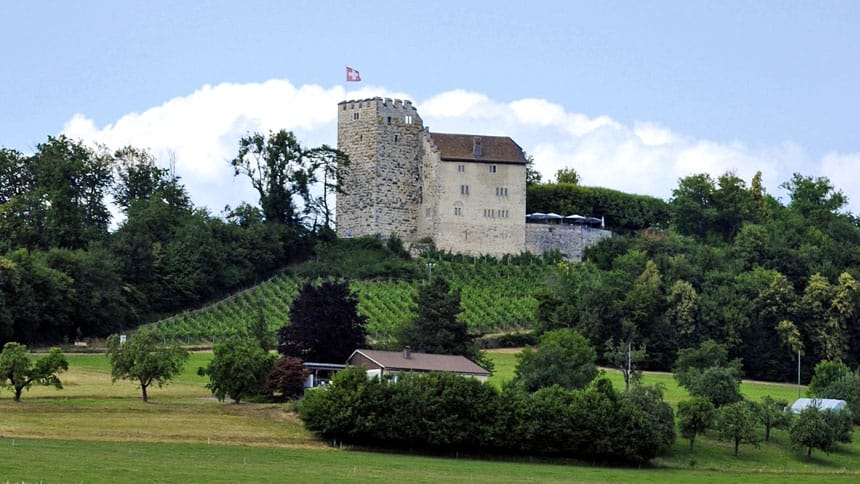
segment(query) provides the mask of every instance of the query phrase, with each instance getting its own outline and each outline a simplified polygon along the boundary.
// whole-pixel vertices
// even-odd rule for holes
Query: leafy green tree
[[[133,203],[156,199],[177,210],[185,210],[190,209],[192,205],[184,186],[179,182],[179,178],[170,169],[157,167],[155,158],[150,152],[129,146],[125,146],[116,151],[113,156],[116,172],[116,180],[112,193],[117,204],[127,213]]]
[[[713,405],[708,399],[701,397],[695,397],[691,399],[678,402],[677,414],[679,427],[682,437],[688,439],[690,443],[690,452],[693,451],[694,442],[697,435],[702,434],[712,425],[715,414],[715,410]]]
[[[267,379],[274,368],[275,356],[263,350],[255,339],[244,337],[232,337],[215,345],[213,349],[213,357],[206,368],[198,368],[198,375],[209,377],[209,381],[206,385],[220,402],[227,397],[231,398],[234,403],[240,403],[241,399],[247,396],[264,394],[266,390]]]
[[[820,224],[822,220],[826,221],[833,214],[844,207],[847,203],[847,197],[833,186],[829,179],[825,177],[815,178],[794,173],[791,179],[779,186],[788,191],[791,199],[789,207],[802,215],[811,223]]]
[[[556,173],[556,183],[559,184],[565,183],[566,184],[578,185],[580,181],[580,177],[576,170],[572,168],[561,168]]]
[[[741,401],[744,398],[740,392],[740,383],[741,379],[740,374],[736,368],[728,367],[710,367],[699,373],[687,388],[689,392],[693,395],[705,397],[717,407],[721,407],[725,405]]]
[[[738,456],[739,447],[741,443],[749,443],[757,446],[759,441],[755,426],[755,416],[747,402],[743,401],[738,401],[721,407],[717,412],[715,427],[718,431],[720,438],[734,443],[734,457]]]
[[[813,406],[809,406],[801,411],[801,412],[796,418],[790,430],[790,440],[792,447],[800,449],[805,449],[807,458],[811,458],[813,449],[819,449],[829,453],[836,442],[836,435],[835,431],[827,421],[824,412]]]
[[[282,355],[298,357],[304,361],[327,362],[344,362],[354,350],[365,345],[366,334],[365,330],[366,318],[357,312],[358,298],[351,292],[347,282],[338,282],[326,281],[317,286],[309,283],[303,285],[290,310],[290,324],[281,328],[278,332],[279,343],[278,350]]]
[[[791,415],[785,410],[789,402],[778,401],[769,396],[762,397],[761,402],[751,402],[753,412],[757,419],[765,428],[765,433],[764,440],[769,441],[771,429],[776,428],[788,428],[791,422]]]
[[[33,361],[26,346],[15,342],[7,342],[0,353],[0,376],[4,380],[0,381],[0,385],[12,388],[15,394],[14,401],[19,402],[23,389],[29,389],[33,384],[52,385],[58,389],[63,389],[59,374],[68,369],[68,364],[66,359],[59,348],[52,348],[47,355]]]
[[[631,340],[624,341],[620,340],[617,342],[610,338],[605,347],[604,358],[614,367],[621,371],[625,382],[625,393],[629,393],[631,382],[638,382],[641,378],[641,370],[638,365],[647,358],[647,352],[644,346],[634,348]]]
[[[279,395],[284,400],[291,399],[295,399],[301,396],[304,391],[304,382],[309,373],[305,370],[300,359],[294,357],[284,356],[276,362],[275,367],[269,375],[266,386],[270,393]]]
[[[697,344],[700,333],[698,325],[699,296],[692,284],[683,280],[676,280],[672,285],[667,296],[667,308],[663,315],[674,328],[682,347],[688,347]]]
[[[275,223],[295,227],[302,226],[302,215],[321,208],[326,219],[329,217],[327,195],[332,187],[339,191],[338,163],[346,159],[343,154],[326,146],[310,149],[303,148],[292,132],[282,130],[265,135],[256,133],[240,139],[238,155],[231,162],[236,176],[242,175],[247,176],[260,198],[260,205],[267,223]],[[323,198],[321,202],[311,196],[311,187],[319,181],[318,171],[323,168]]]
[[[597,376],[598,372],[595,362],[596,352],[579,332],[571,329],[557,329],[542,335],[535,351],[528,347],[517,355],[517,364],[515,370],[514,384],[522,386],[527,392],[533,392],[545,387],[556,385],[569,390],[584,388]]]
[[[110,213],[105,203],[106,196],[113,180],[110,168],[110,157],[103,153],[97,153],[82,144],[62,136],[48,137],[48,141],[38,145],[32,161],[35,175],[35,193],[45,208],[43,247],[55,247],[75,249],[87,247],[89,242],[106,239],[110,220]]]
[[[808,387],[808,391],[809,395],[821,399],[826,389],[838,381],[848,376],[851,372],[850,368],[841,361],[835,361],[825,360],[820,362],[815,366],[813,376]]]
[[[740,378],[740,360],[729,361],[726,347],[712,340],[706,340],[697,348],[686,348],[679,351],[673,370],[675,378],[681,386],[688,388],[694,385],[704,371],[712,367],[730,368],[734,370],[739,384]]]
[[[107,357],[112,368],[112,380],[123,379],[138,381],[144,403],[148,401],[147,390],[153,382],[161,387],[180,373],[189,357],[189,353],[177,343],[162,344],[154,333],[147,331],[139,331],[128,338],[123,344],[119,335],[115,334],[110,336],[106,341],[107,351]]]

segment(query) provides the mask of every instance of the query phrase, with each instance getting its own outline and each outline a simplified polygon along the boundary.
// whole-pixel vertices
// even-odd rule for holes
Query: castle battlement
[[[342,110],[353,109],[361,109],[375,107],[376,109],[387,108],[402,109],[417,112],[411,100],[406,100],[378,97],[371,98],[341,101],[338,105],[341,106]]]

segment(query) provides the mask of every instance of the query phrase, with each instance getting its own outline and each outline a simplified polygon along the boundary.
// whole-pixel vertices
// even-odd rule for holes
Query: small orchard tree
[[[787,405],[787,402],[775,400],[769,395],[762,398],[760,403],[752,402],[752,410],[758,420],[765,428],[765,432],[764,441],[769,441],[771,429],[776,428],[788,428],[791,422],[791,415],[784,410]]]
[[[112,368],[112,379],[115,383],[116,379],[136,380],[141,388],[143,402],[148,402],[148,395],[147,390],[153,382],[161,387],[180,373],[189,357],[189,353],[177,343],[162,344],[154,333],[147,331],[141,331],[129,337],[123,344],[118,334],[111,335],[107,341],[107,357]]]
[[[251,395],[257,395],[265,393],[267,379],[274,366],[275,356],[263,350],[255,338],[232,337],[216,345],[213,350],[213,357],[207,367],[198,369],[198,375],[210,377],[206,387],[210,389],[219,401],[223,401],[226,397],[230,397],[235,403],[239,403],[242,398]]]
[[[599,374],[595,363],[596,353],[585,338],[576,330],[564,328],[547,332],[542,335],[536,350],[527,348],[517,355],[517,363],[513,382],[529,392],[533,392],[556,384],[568,390],[584,388]]]
[[[302,367],[302,361],[298,358],[286,356],[276,362],[274,370],[270,373],[267,383],[267,388],[271,393],[280,395],[283,400],[294,399],[302,395],[304,390],[304,381],[308,374],[307,370]]]
[[[682,437],[688,439],[690,443],[690,451],[692,453],[695,439],[698,434],[703,434],[711,425],[713,421],[715,412],[713,404],[707,399],[703,397],[694,397],[692,399],[678,402],[678,414],[679,426]]]
[[[835,443],[836,439],[835,432],[828,423],[823,412],[815,406],[809,406],[801,411],[801,412],[795,420],[790,430],[790,440],[792,447],[806,450],[806,457],[811,459],[813,449],[819,449],[829,452]]]
[[[638,347],[634,347],[631,341],[620,340],[616,342],[612,337],[606,342],[604,356],[613,366],[621,371],[625,382],[625,392],[629,394],[631,382],[638,382],[641,378],[641,371],[638,364],[646,359],[647,353],[644,346]]]
[[[3,379],[0,385],[12,388],[15,394],[14,401],[19,402],[24,389],[29,389],[33,384],[52,385],[58,389],[62,389],[62,384],[58,374],[68,369],[68,363],[65,357],[58,348],[52,348],[46,356],[39,358],[34,362],[28,351],[27,346],[14,342],[9,342],[4,345],[0,358],[0,375]]]
[[[715,425],[719,432],[719,437],[723,440],[727,440],[734,443],[734,457],[738,456],[740,443],[750,443],[757,446],[759,440],[755,430],[755,416],[747,402],[743,401],[738,401],[724,406],[718,410]]]

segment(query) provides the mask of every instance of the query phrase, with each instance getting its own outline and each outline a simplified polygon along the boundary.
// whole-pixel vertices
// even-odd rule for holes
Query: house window
[[[508,193],[508,191],[507,187],[496,187],[496,196],[501,197],[507,197]]]
[[[497,165],[489,165],[489,172],[492,173],[496,173],[497,171]]]
[[[412,116],[410,115],[406,115],[404,118],[405,123],[408,124],[412,124]]]
[[[454,215],[457,216],[462,216],[462,207],[455,206],[454,209]]]
[[[458,172],[460,173],[464,173],[465,171],[465,165],[460,164],[459,166],[458,164]]]
[[[469,195],[469,185],[461,185],[461,195]]]

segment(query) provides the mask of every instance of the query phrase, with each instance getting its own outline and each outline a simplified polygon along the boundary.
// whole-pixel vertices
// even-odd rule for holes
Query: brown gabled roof
[[[353,352],[348,361],[352,360],[353,356],[358,353],[374,362],[384,369],[389,370],[436,371],[475,375],[490,375],[488,371],[463,356],[457,355],[444,355],[415,352],[411,352],[409,359],[405,357],[403,352],[386,351],[363,349],[358,349]]]
[[[522,148],[509,137],[437,133],[429,133],[433,143],[438,147],[442,161],[465,161],[526,164],[526,160]],[[482,146],[480,156],[476,156],[474,146],[477,139]]]

